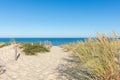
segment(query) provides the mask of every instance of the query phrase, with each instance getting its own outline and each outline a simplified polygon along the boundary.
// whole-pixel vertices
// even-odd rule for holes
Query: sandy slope
[[[13,47],[14,46],[7,46],[9,47],[5,47],[1,49],[0,50],[0,59],[5,60],[4,61],[4,63],[0,60],[0,64],[4,65],[6,70],[6,72],[4,74],[0,75],[0,80],[68,80],[63,74],[62,76],[58,69],[65,65],[67,63],[69,63],[63,59],[65,58],[70,58],[67,56],[71,55],[65,52],[63,52],[63,50],[59,47],[55,46],[51,48],[51,52],[47,53],[43,53],[36,56],[27,56],[23,54],[22,53],[20,57],[16,62],[14,59],[15,51]]]

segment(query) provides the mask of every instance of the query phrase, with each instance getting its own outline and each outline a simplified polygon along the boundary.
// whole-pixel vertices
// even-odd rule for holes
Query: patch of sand
[[[60,68],[63,64],[63,66],[68,63],[68,62],[63,59],[65,58],[69,58],[69,53],[63,51],[62,48],[55,46],[52,47],[50,52],[46,53],[41,53],[36,56],[27,56],[23,54],[22,53],[17,61],[15,61],[15,49],[13,48],[14,46],[10,45],[12,46],[8,46],[0,49],[0,64],[4,65],[4,67],[6,71],[4,74],[0,75],[0,80],[70,80],[65,77],[65,76],[60,74],[58,68],[59,66]],[[74,79],[69,79],[72,80]]]

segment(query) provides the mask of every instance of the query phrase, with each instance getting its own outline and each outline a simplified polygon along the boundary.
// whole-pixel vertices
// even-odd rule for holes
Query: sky
[[[110,34],[113,30],[120,34],[120,0],[0,0],[0,37],[94,37],[96,33],[96,32]]]

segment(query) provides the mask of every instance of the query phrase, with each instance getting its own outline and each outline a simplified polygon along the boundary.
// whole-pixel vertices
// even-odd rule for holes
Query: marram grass
[[[0,44],[0,48],[10,45],[10,43],[5,43],[1,42]]]
[[[87,71],[86,73],[78,70],[76,70],[76,74],[79,75],[81,75],[78,77],[81,77],[82,74],[82,77],[84,77],[84,79],[89,80],[120,80],[120,66],[119,62],[120,56],[119,58],[120,54],[120,40],[116,38],[110,38],[108,37],[104,34],[100,35],[102,34],[97,34],[97,38],[93,39],[88,39],[87,41],[83,42],[79,42],[75,44],[69,45],[70,44],[63,46],[63,48],[68,50],[69,51],[73,51],[75,56],[77,56],[79,58],[80,62],[78,66],[78,67],[82,69],[83,68]],[[73,76],[75,75],[74,73]]]

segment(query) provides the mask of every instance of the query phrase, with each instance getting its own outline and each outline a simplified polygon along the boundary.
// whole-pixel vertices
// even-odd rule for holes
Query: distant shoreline
[[[19,42],[39,42],[44,43],[44,41],[49,41],[55,46],[61,45],[64,44],[75,43],[79,41],[84,41],[88,38],[0,38],[0,42],[5,42],[6,43],[14,41]]]

